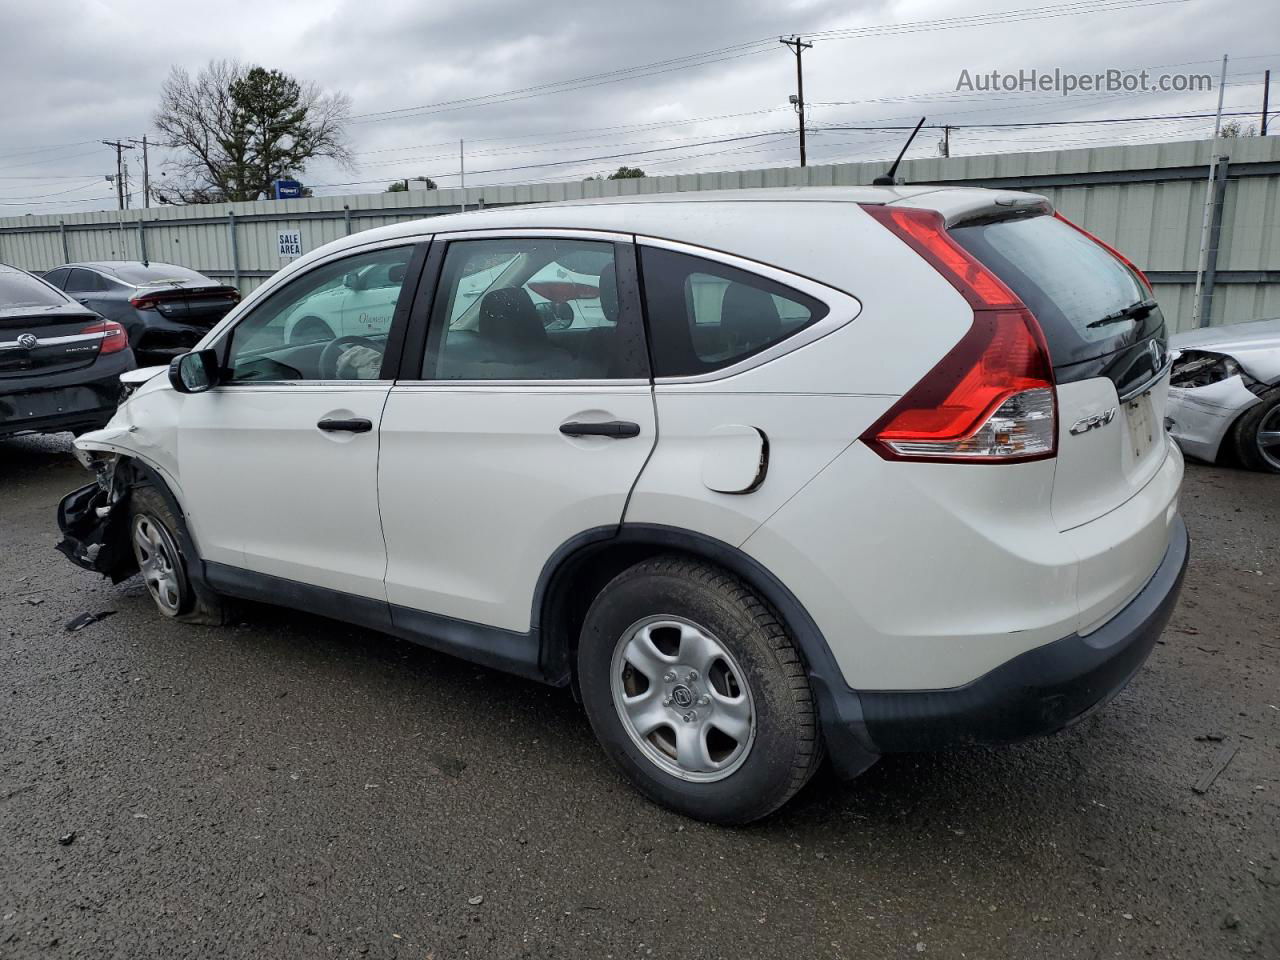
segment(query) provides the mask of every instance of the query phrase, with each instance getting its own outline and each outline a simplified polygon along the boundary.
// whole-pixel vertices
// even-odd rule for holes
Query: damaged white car
[[[1170,433],[1188,455],[1212,463],[1229,458],[1250,469],[1280,473],[1280,318],[1191,331],[1170,337],[1169,346],[1174,358],[1169,391],[1167,424]]]
[[[138,386],[106,428],[80,437],[75,446],[99,479],[61,502],[62,549],[76,563],[118,580],[139,570],[160,614],[178,620],[220,621],[229,599],[263,600],[360,625],[576,692],[608,758],[650,799],[715,823],[747,823],[781,807],[828,757],[841,776],[856,776],[884,753],[1012,742],[1056,731],[1086,716],[1127,684],[1152,650],[1177,600],[1190,543],[1177,507],[1184,460],[1162,428],[1169,375],[1163,317],[1146,278],[1130,263],[1027,193],[918,186],[727,191],[486,210],[388,226],[343,238],[298,260],[253,292],[196,347]],[[373,275],[396,288],[390,319],[347,334],[345,278]],[[317,338],[292,336],[291,319],[306,313],[324,322]]]

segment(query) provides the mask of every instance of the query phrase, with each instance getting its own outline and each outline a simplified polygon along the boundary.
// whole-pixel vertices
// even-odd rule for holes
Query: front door
[[[330,294],[350,272],[375,267],[394,273],[401,285],[414,247],[402,243],[322,263],[296,277],[242,317],[219,347],[224,351],[224,382],[210,391],[185,397],[180,421],[179,470],[194,533],[205,560],[301,583],[384,601],[385,557],[377,494],[378,432],[391,381],[381,370],[389,330],[372,330],[361,336],[338,336],[340,302]],[[332,332],[326,337],[299,343],[287,337],[289,320],[300,313],[319,316]]]
[[[656,440],[655,416],[636,290],[633,246],[601,236],[586,238],[567,233],[556,237],[493,237],[452,241],[445,247],[424,350],[415,358],[407,350],[401,379],[391,391],[382,420],[379,486],[388,556],[386,587],[394,621],[409,628],[421,621],[420,612],[522,633],[529,631],[535,586],[546,562],[567,540],[584,531],[618,526],[628,496]]]

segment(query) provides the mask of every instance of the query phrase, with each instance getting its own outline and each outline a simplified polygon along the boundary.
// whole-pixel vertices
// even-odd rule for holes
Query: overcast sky
[[[833,124],[910,123],[921,115],[960,126],[952,135],[952,155],[1191,138],[1210,134],[1213,121],[1030,129],[965,129],[966,125],[1213,111],[1218,93],[1125,95],[955,92],[959,74],[1058,68],[1080,73],[1111,69],[1218,73],[1222,54],[1231,55],[1225,109],[1260,111],[1262,69],[1276,69],[1273,109],[1280,98],[1280,40],[1275,0],[1188,0],[1152,5],[1151,0],[1094,0],[1117,8],[1080,15],[1035,18],[1027,11],[1064,0],[1000,0],[976,5],[930,0],[896,2],[647,0],[631,3],[379,0],[210,0],[199,4],[170,0],[4,0],[0,16],[0,216],[113,208],[114,151],[97,142],[154,134],[151,122],[161,84],[173,64],[194,72],[212,58],[232,58],[276,68],[351,96],[353,120],[347,130],[358,164],[354,170],[315,161],[301,178],[321,194],[379,191],[395,178],[428,174],[443,187],[458,185],[457,140],[466,138],[467,185],[576,179],[631,163],[653,174],[795,165],[795,58],[772,37],[818,34],[804,58],[810,164],[891,157],[905,133],[822,131]],[[933,155],[940,134],[925,130],[909,155]],[[609,77],[600,74],[687,57],[692,59]],[[131,160],[136,205],[140,205],[140,156]],[[442,102],[527,90],[446,108]],[[547,91],[526,89],[589,77],[593,79]],[[954,20],[990,14],[988,23],[964,26]]]

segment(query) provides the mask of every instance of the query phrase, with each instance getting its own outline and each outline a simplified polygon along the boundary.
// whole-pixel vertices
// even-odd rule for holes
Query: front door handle
[[[627,421],[608,421],[606,422],[570,422],[562,424],[559,429],[562,434],[568,436],[599,436],[619,439],[635,437],[640,434],[640,427],[638,423]]]
[[[352,419],[323,419],[316,424],[321,431],[342,431],[356,433],[363,433],[371,431],[373,426],[371,420],[360,418]]]

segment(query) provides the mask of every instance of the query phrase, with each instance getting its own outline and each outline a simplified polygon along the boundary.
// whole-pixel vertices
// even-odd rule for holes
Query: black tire
[[[802,660],[773,609],[744,582],[716,566],[670,555],[639,563],[614,578],[593,601],[583,625],[578,652],[578,680],[586,712],[603,749],[633,784],[648,798],[693,818],[725,825],[746,824],[775,812],[807,783],[824,757],[816,709]],[[615,651],[636,625],[654,617],[671,617],[707,630],[733,659],[745,680],[753,711],[753,732],[743,759],[720,780],[693,783],[659,765],[633,737],[614,698]],[[682,709],[662,700],[662,707],[679,713]]]
[[[330,325],[318,317],[308,316],[300,319],[292,329],[289,339],[290,344],[299,344],[322,341],[330,341],[334,339],[335,335]]]
[[[187,541],[187,531],[181,518],[174,515],[165,497],[149,484],[137,484],[130,490],[130,519],[128,530],[131,547],[142,566],[135,539],[140,523],[154,524],[165,555],[172,554],[170,559],[177,600],[171,604],[163,603],[149,583],[147,589],[161,615],[182,623],[212,625],[221,625],[228,621],[228,606],[222,598],[192,581],[188,573],[190,558],[183,552],[182,544]]]
[[[1261,448],[1259,434],[1265,429],[1268,433],[1280,429],[1280,387],[1275,387],[1262,394],[1262,402],[1253,406],[1240,417],[1233,428],[1232,435],[1234,451],[1239,463],[1248,469],[1272,473],[1280,473],[1280,447],[1269,447],[1270,460]]]

